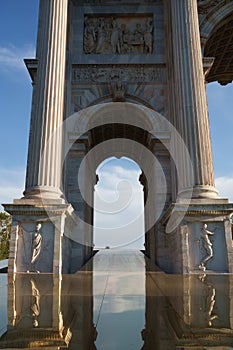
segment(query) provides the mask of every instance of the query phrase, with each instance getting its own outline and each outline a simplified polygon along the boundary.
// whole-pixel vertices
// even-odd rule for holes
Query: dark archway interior
[[[222,85],[226,85],[233,81],[233,14],[231,14],[218,24],[211,35],[206,44],[204,50],[204,57],[214,57],[215,59],[212,67],[207,75],[206,80],[208,83],[216,81]]]
[[[96,127],[91,130],[89,135],[91,147],[92,147],[102,142],[110,139],[121,138],[132,140],[139,142],[150,149],[152,142],[152,135],[148,131],[137,126],[130,125],[121,123],[112,123],[110,124],[106,124]]]

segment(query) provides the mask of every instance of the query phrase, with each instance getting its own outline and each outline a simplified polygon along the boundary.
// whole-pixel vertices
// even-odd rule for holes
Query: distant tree
[[[7,259],[9,255],[9,244],[11,228],[11,216],[8,214],[4,212],[0,212],[0,260]]]

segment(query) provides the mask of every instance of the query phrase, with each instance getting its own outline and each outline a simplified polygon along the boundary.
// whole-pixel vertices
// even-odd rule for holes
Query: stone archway
[[[94,186],[96,182],[95,171],[98,165],[105,159],[112,156],[121,157],[125,156],[137,162],[142,170],[141,182],[144,187],[145,213],[145,228],[146,234],[145,243],[146,254],[152,258],[152,260],[156,260],[156,240],[161,243],[164,239],[159,234],[155,235],[155,225],[159,217],[168,207],[172,200],[172,171],[170,161],[170,156],[175,157],[174,151],[169,154],[171,147],[171,139],[172,127],[168,121],[158,113],[144,106],[127,103],[108,103],[94,106],[75,114],[68,120],[66,129],[69,140],[69,150],[66,168],[67,172],[66,178],[72,190],[70,193],[66,183],[63,188],[67,188],[66,197],[69,202],[73,205],[79,216],[83,218],[91,226],[93,222],[93,196]],[[72,167],[75,167],[76,175],[81,169],[81,192],[86,200],[84,204],[76,203],[74,199],[75,178],[71,179],[68,174],[72,172]],[[76,184],[76,193],[80,192],[80,187]],[[78,150],[79,146],[83,151]]]
[[[213,59],[212,65],[209,69],[206,75],[206,83],[217,81],[222,85],[225,85],[232,82],[233,78],[233,67],[232,58],[233,36],[232,32],[233,18],[233,5],[231,2],[219,1],[217,3],[209,2],[212,4],[199,4],[199,13],[200,31],[204,57],[212,57]]]

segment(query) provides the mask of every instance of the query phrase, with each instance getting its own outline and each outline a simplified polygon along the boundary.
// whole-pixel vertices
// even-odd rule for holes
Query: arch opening
[[[96,170],[98,181],[95,186],[94,195],[94,245],[96,249],[112,248],[117,249],[136,249],[140,250],[144,249],[145,237],[144,204],[144,199],[143,186],[140,181],[142,171],[138,164],[132,159],[123,156],[122,158],[110,157],[100,163]]]

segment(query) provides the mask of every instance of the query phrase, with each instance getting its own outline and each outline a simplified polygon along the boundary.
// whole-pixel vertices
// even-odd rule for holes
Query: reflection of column
[[[10,247],[9,251],[8,268],[8,279],[9,281],[15,277],[14,274],[17,271],[16,266],[16,258],[18,241],[19,235],[21,232],[21,228],[18,221],[17,221],[13,219],[12,222],[11,232]]]
[[[68,0],[41,0],[40,5],[39,26],[37,46],[38,69],[36,83],[33,94],[33,100],[31,122],[29,147],[25,198],[34,198],[42,196],[46,198],[60,198],[61,194],[60,188],[61,182],[61,162],[62,140],[62,130],[57,131],[62,124],[63,116],[65,69],[66,47],[66,38],[67,16]],[[56,134],[51,142],[49,142],[50,138],[56,131]]]
[[[173,100],[172,104],[176,105],[173,120],[175,126],[181,135],[189,151],[192,163],[193,163],[194,178],[193,185],[190,181],[190,176],[185,165],[185,161],[183,161],[184,177],[181,192],[186,188],[194,186],[193,197],[207,197],[216,196],[216,191],[214,187],[214,182],[211,146],[208,113],[203,71],[199,28],[198,21],[197,4],[197,0],[169,0],[170,7],[171,25],[170,31],[171,35],[170,42],[172,46],[172,50],[170,53],[174,58],[168,57],[170,61],[171,77],[173,84],[172,88]],[[174,109],[173,105],[171,109]]]
[[[65,223],[65,216],[63,212],[55,221],[54,230],[54,242],[53,261],[53,273],[56,274],[61,274],[62,272],[62,263],[63,265],[62,256],[62,243],[64,231]]]
[[[150,254],[150,245],[149,232],[146,231],[147,217],[147,212],[145,209],[146,204],[148,195],[148,188],[147,179],[144,172],[142,170],[141,176],[140,174],[139,181],[142,186],[143,186],[144,204],[144,216],[145,224],[144,222],[145,238],[144,246],[145,248],[145,253],[148,257]]]

